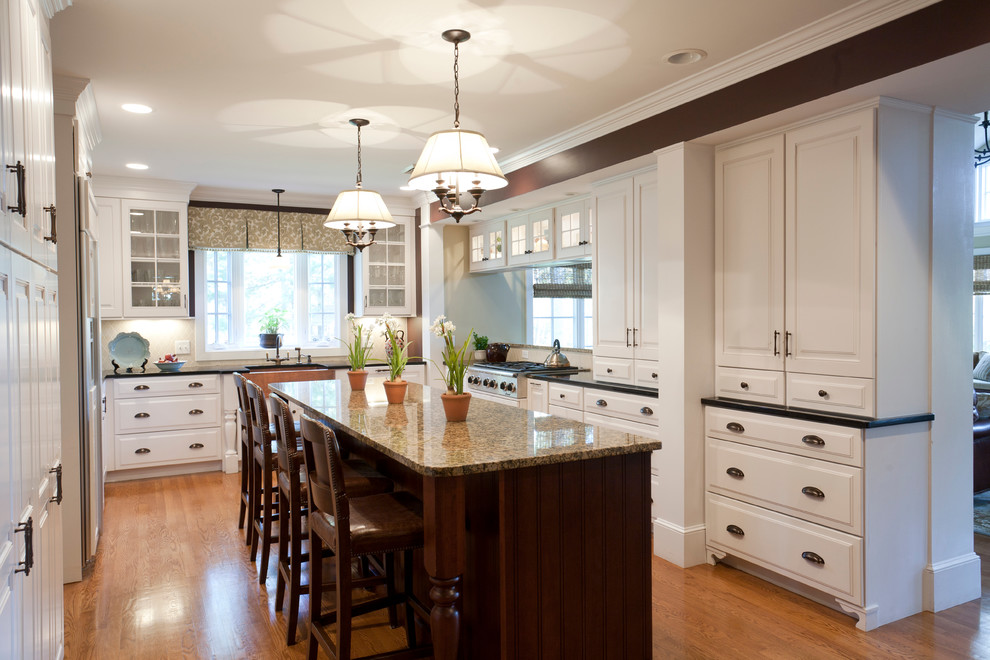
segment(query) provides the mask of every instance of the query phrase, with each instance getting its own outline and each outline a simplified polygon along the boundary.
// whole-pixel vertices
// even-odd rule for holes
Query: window
[[[197,324],[202,326],[201,348],[207,353],[258,350],[258,336],[261,318],[271,308],[278,307],[285,311],[288,321],[283,331],[283,346],[336,348],[347,301],[346,255],[298,253],[279,256],[266,252],[247,252],[197,251],[197,271],[204,273],[197,294],[203,299],[202,310],[197,316]]]
[[[550,346],[556,338],[563,347],[591,349],[593,340],[592,321],[591,272],[588,263],[574,266],[535,268],[528,271],[528,343],[540,346]]]
[[[990,222],[990,162],[976,168],[976,188],[977,194],[975,223]]]
[[[973,327],[973,351],[990,351],[990,301],[986,301],[990,296],[983,288],[990,288],[986,280],[990,275],[990,248],[977,248],[975,251],[974,266]],[[990,224],[990,163],[976,167],[976,223],[986,222]],[[982,233],[978,227],[976,234]]]

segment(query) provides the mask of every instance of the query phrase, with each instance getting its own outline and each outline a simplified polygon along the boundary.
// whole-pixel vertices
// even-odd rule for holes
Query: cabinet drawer
[[[804,421],[740,411],[709,407],[706,410],[706,435],[733,441],[854,466],[862,467],[862,431],[852,428]]]
[[[720,397],[737,399],[769,404],[784,405],[785,401],[785,380],[783,372],[764,371],[724,367],[716,367],[716,395]]]
[[[585,424],[599,426],[657,440],[659,436],[659,428],[652,425],[599,414],[595,412],[585,411],[583,419]],[[661,454],[662,450],[654,450],[651,457],[651,471],[657,475],[662,458]]]
[[[590,388],[584,388],[584,409],[589,412],[593,412],[600,415],[633,421],[658,427],[659,421],[657,413],[658,399],[613,392]]]
[[[550,405],[547,412],[551,415],[567,419],[578,422],[584,422],[584,413],[579,409],[571,408],[558,405]]]
[[[708,490],[789,514],[853,534],[862,534],[862,469],[748,446],[716,439],[707,438],[706,475]]]
[[[581,395],[584,388],[576,386],[556,383],[550,383],[548,388],[549,400],[550,405],[581,409],[582,405]]]
[[[787,373],[787,406],[871,417],[874,415],[874,380],[868,379]]]
[[[114,379],[114,398],[127,398],[166,395],[195,394],[220,393],[220,379],[218,374],[207,374],[205,375],[175,376],[149,376],[118,378]]]
[[[145,399],[126,399],[115,402],[116,433],[126,433],[156,431],[168,431],[179,428],[189,428],[211,426],[218,426],[220,418],[220,394],[211,394],[202,396],[187,396],[157,397]]]
[[[647,387],[658,388],[659,376],[659,363],[655,361],[634,360],[634,384],[638,386]]]
[[[116,436],[117,468],[129,468],[220,459],[221,443],[220,428],[212,428],[160,433]]]
[[[593,359],[593,376],[595,380],[599,380],[607,382],[628,383],[633,383],[633,361],[628,359],[600,357],[595,356]]]
[[[863,541],[858,537],[748,504],[709,493],[706,506],[707,536],[709,546],[719,549],[859,605],[863,605],[862,584]]]

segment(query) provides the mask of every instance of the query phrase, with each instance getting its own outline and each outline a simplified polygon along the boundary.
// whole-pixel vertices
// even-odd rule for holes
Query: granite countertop
[[[177,372],[162,372],[150,361],[147,366],[147,370],[143,372],[139,370],[133,372],[106,370],[102,373],[104,378],[119,378],[139,376],[174,376],[204,374],[220,374],[241,373],[251,371],[291,370],[299,368],[306,369],[347,369],[350,365],[346,362],[322,362],[304,363],[288,362],[277,366],[273,364],[269,365],[250,366],[223,364],[200,363],[192,365],[184,366]],[[412,366],[426,364],[425,360],[412,360],[408,361],[407,366]],[[366,365],[370,369],[386,367],[385,363],[376,363]]]
[[[296,403],[310,416],[322,419],[421,474],[431,476],[452,476],[582,460],[661,449],[659,440],[511,407],[473,397],[466,422],[446,423],[439,391],[410,382],[404,404],[387,404],[382,378],[370,378],[364,391],[352,392],[346,380],[273,383],[270,388]]]
[[[583,371],[576,374],[562,375],[550,373],[536,374],[527,374],[526,378],[537,380],[568,383],[577,386],[658,398],[658,389],[633,385],[613,383],[595,380],[590,371]]]
[[[780,406],[754,403],[736,400],[713,397],[700,399],[702,403],[707,406],[764,414],[808,421],[832,424],[854,428],[865,429],[933,421],[935,414],[927,413],[881,418],[874,418],[784,407]]]

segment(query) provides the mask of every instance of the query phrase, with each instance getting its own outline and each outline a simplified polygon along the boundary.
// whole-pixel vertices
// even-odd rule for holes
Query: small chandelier
[[[369,124],[369,120],[356,118],[349,120],[351,124],[357,127],[358,165],[355,189],[340,191],[323,226],[343,231],[347,244],[361,251],[375,242],[374,237],[378,230],[395,226],[393,219],[379,193],[371,190],[363,190],[362,185],[361,128]]]
[[[980,148],[975,150],[975,168],[990,162],[990,130],[990,118],[988,118],[989,113],[985,110],[983,120],[979,125],[984,129],[984,145]]]
[[[443,39],[454,44],[454,129],[437,132],[430,136],[410,176],[408,185],[418,190],[432,191],[440,201],[441,211],[451,216],[458,222],[463,216],[480,211],[479,202],[484,191],[505,187],[508,183],[493,155],[486,138],[481,133],[459,129],[459,88],[458,73],[459,43],[470,40],[470,33],[465,30],[453,29],[442,33]],[[460,204],[460,195],[467,192],[473,199],[471,206],[465,210]]]

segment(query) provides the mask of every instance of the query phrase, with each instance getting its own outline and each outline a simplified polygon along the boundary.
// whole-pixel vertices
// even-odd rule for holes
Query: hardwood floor
[[[242,534],[236,528],[239,475],[205,474],[108,484],[103,535],[96,560],[81,582],[65,586],[66,658],[305,658],[309,598],[302,598],[298,644],[288,649],[284,644],[285,624],[283,613],[274,611],[274,559],[264,588],[257,584],[257,567],[249,562]],[[653,658],[990,658],[990,537],[975,535],[977,551],[983,559],[983,598],[936,614],[922,613],[865,634],[854,627],[854,619],[726,566],[699,566],[683,570],[655,557],[653,561]],[[354,634],[356,655],[403,647],[403,630],[390,630],[384,616],[360,618]]]

